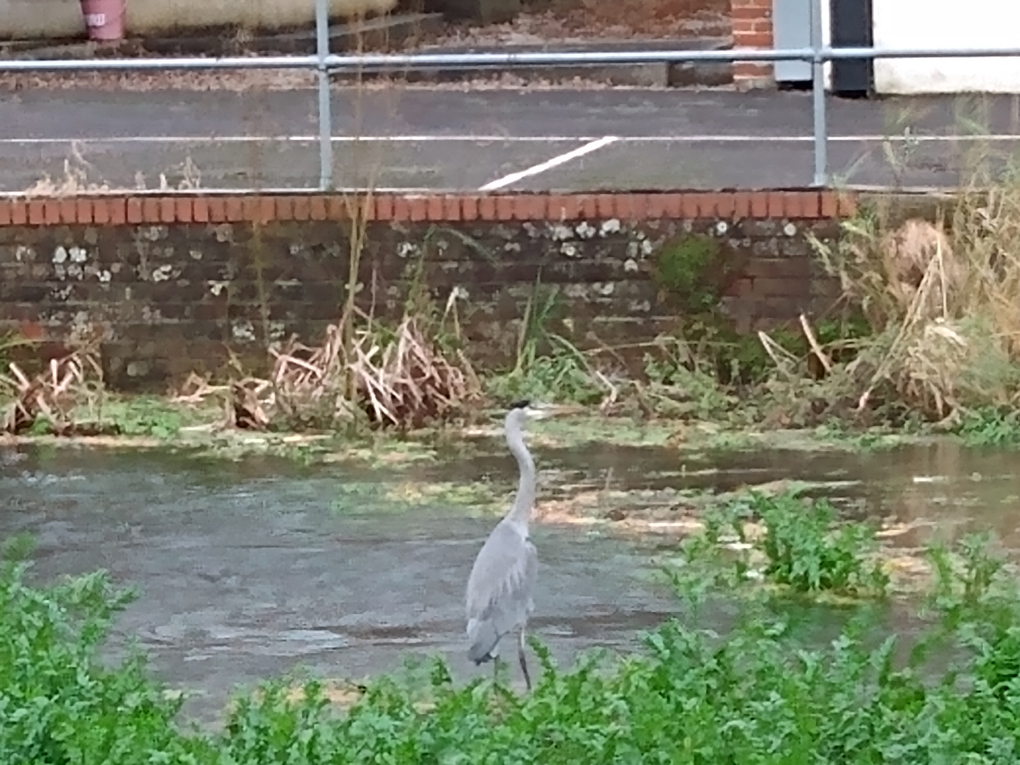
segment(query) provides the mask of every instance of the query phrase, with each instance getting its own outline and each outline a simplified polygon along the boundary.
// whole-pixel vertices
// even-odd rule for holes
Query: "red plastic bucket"
[[[96,41],[110,41],[123,39],[124,33],[125,0],[80,0],[89,39]]]

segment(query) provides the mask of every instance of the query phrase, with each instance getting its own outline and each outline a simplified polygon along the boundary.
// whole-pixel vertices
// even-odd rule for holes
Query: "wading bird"
[[[517,494],[509,511],[493,530],[476,557],[468,582],[466,596],[468,656],[476,665],[496,660],[499,642],[506,635],[516,631],[518,635],[518,654],[527,689],[532,689],[525,654],[525,626],[533,608],[532,596],[537,576],[537,552],[529,537],[529,519],[536,497],[536,472],[534,460],[525,445],[522,430],[525,420],[545,418],[553,413],[551,409],[533,407],[527,400],[512,405],[505,419],[505,435],[507,444],[518,464],[520,475]]]

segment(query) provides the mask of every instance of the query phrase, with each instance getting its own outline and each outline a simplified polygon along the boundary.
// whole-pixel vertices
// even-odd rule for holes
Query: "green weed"
[[[0,562],[0,753],[4,762],[13,765],[37,763],[182,762],[195,750],[194,742],[179,735],[173,724],[181,702],[166,698],[161,687],[145,674],[141,660],[134,656],[110,668],[97,658],[114,616],[130,599],[131,593],[114,589],[103,571],[35,589],[23,581],[28,565],[17,559]]]
[[[572,349],[560,348],[549,355],[537,356],[524,366],[507,374],[492,376],[486,380],[486,390],[493,400],[502,401],[524,398],[552,402],[565,402],[585,404],[596,404],[603,396],[606,390],[598,385],[583,357]]]
[[[808,642],[791,629],[789,620],[747,603],[725,635],[709,630],[697,617],[672,620],[644,634],[635,649],[620,654],[590,651],[566,669],[558,666],[541,640],[530,640],[541,670],[531,693],[522,695],[484,674],[465,684],[455,684],[444,661],[436,659],[409,678],[383,677],[369,682],[341,702],[312,678],[297,697],[282,679],[266,682],[254,693],[238,693],[221,732],[186,731],[175,720],[181,704],[148,676],[140,659],[105,665],[96,657],[116,611],[127,601],[100,572],[41,587],[26,583],[23,544],[0,567],[0,752],[5,763],[166,763],[222,765],[245,762],[315,765],[330,763],[642,763],[693,765],[714,762],[778,765],[835,762],[851,765],[892,762],[1013,764],[1020,753],[1020,661],[1020,599],[1004,590],[990,599],[1004,573],[976,538],[945,554],[946,568],[940,583],[944,618],[935,628],[960,647],[948,670],[918,649],[903,654],[904,638],[878,635],[867,611],[844,626],[833,640]]]
[[[875,530],[870,524],[855,521],[837,523],[834,508],[827,500],[804,500],[791,492],[769,497],[753,491],[725,506],[704,513],[704,531],[683,541],[680,552],[685,571],[671,574],[677,586],[685,587],[696,581],[714,586],[724,583],[731,589],[750,579],[760,579],[789,593],[810,595],[827,594],[852,597],[884,595],[890,583],[878,557]]]
[[[464,484],[450,482],[426,482],[411,480],[401,483],[360,482],[347,480],[338,486],[338,495],[331,504],[332,511],[338,515],[355,514],[377,515],[383,513],[421,512],[424,507],[460,508],[466,511],[478,512],[496,509],[501,498],[487,482]]]
[[[712,310],[718,303],[732,268],[731,259],[724,256],[719,240],[710,236],[689,234],[667,243],[660,249],[655,264],[653,279],[660,289],[665,290],[683,306],[684,311],[694,314]]]
[[[764,571],[765,578],[802,593],[825,591],[853,595],[884,591],[890,581],[873,555],[876,551],[875,528],[862,522],[846,522],[834,526],[835,510],[827,500],[803,501],[791,495],[769,497],[753,494],[749,508],[764,524],[766,531],[761,547],[768,561]]]
[[[563,335],[552,331],[550,326],[555,316],[558,304],[558,289],[545,287],[537,280],[526,306],[518,337],[514,367],[506,373],[487,376],[485,380],[486,390],[490,397],[496,400],[525,398],[556,402],[596,404],[606,393],[606,389],[598,380],[586,356]]]
[[[180,430],[193,419],[183,407],[174,407],[164,400],[156,397],[108,397],[94,413],[100,430],[113,432],[119,435],[151,437],[162,439],[168,439],[178,434]]]
[[[987,446],[1015,448],[1020,447],[1020,413],[1013,408],[984,407],[964,412],[954,432],[969,446]]]

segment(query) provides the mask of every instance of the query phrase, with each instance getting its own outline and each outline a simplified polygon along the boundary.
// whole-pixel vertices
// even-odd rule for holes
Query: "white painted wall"
[[[968,47],[1020,47],[1020,0],[872,0],[874,45],[879,48]],[[1020,93],[1020,58],[952,58],[920,59],[876,59],[875,64],[875,85],[877,93],[900,94],[978,92]]]
[[[126,26],[129,34],[141,35],[242,24],[254,29],[267,29],[314,24],[314,0],[127,0]],[[40,39],[82,36],[86,34],[79,0],[0,0],[0,39]],[[398,0],[329,0],[332,19],[344,19],[368,12],[385,12],[394,9]]]

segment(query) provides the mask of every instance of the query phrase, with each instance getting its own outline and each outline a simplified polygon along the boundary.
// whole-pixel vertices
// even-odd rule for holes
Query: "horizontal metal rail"
[[[809,48],[764,50],[758,49],[696,50],[584,51],[496,53],[440,53],[329,55],[322,60],[317,56],[194,57],[22,60],[0,60],[0,72],[43,72],[128,70],[149,71],[176,70],[317,69],[322,63],[333,71],[536,66],[623,65],[700,62],[723,62],[830,61],[847,59],[1020,57],[1020,47],[979,49],[963,48],[902,49],[865,47],[859,48],[835,48],[827,46],[816,50]]]
[[[0,60],[0,73],[132,71],[309,69],[318,71],[320,190],[332,188],[332,108],[328,93],[328,75],[332,72],[383,72],[437,69],[487,69],[544,66],[601,66],[667,63],[808,61],[812,64],[813,99],[814,186],[827,185],[827,139],[824,70],[826,62],[848,59],[903,59],[1020,57],[1020,47],[992,48],[910,48],[834,47],[823,44],[821,0],[811,2],[811,48],[765,50],[761,49],[689,50],[663,49],[622,51],[541,51],[506,53],[429,53],[336,55],[328,51],[328,4],[323,0],[315,0],[317,55],[222,57],[217,58],[195,57],[24,60]]]

